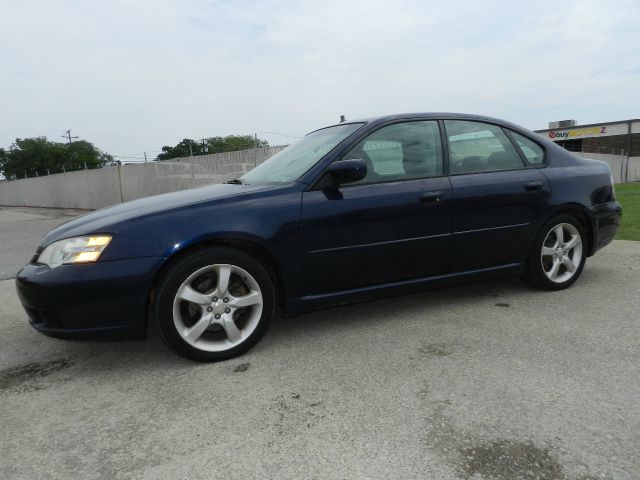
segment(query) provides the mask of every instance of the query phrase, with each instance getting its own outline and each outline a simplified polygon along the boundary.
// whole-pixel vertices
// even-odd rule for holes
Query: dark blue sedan
[[[96,211],[56,228],[46,235],[32,260],[17,275],[17,290],[33,327],[47,335],[63,338],[144,338],[149,321],[156,321],[163,340],[175,351],[194,360],[215,361],[244,353],[261,338],[278,305],[285,315],[295,315],[317,308],[399,294],[440,286],[505,276],[520,276],[533,286],[546,290],[565,289],[577,280],[589,256],[614,239],[622,212],[615,198],[610,168],[603,162],[581,159],[531,132],[508,122],[480,116],[449,114],[407,114],[343,123],[314,131],[242,177],[227,183],[147,198]]]

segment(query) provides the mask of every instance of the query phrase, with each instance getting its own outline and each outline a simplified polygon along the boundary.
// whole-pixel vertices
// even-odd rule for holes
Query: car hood
[[[232,184],[217,184],[198,188],[147,197],[127,202],[95,211],[74,219],[51,230],[42,240],[41,246],[45,246],[55,241],[75,236],[99,233],[110,233],[110,227],[116,224],[132,220],[141,217],[197,203],[209,202],[266,189],[271,187],[263,186]]]

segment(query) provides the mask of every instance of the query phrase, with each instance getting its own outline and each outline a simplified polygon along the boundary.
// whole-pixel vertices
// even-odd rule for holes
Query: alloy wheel
[[[217,264],[201,268],[194,272],[181,284],[176,293],[173,304],[173,320],[177,331],[184,341],[197,349],[210,352],[222,352],[235,347],[247,339],[257,327],[261,317],[263,308],[263,295],[258,283],[247,271],[235,265],[225,264]]]
[[[549,280],[555,283],[563,283],[571,279],[575,274],[580,266],[583,252],[581,235],[576,227],[569,223],[560,223],[550,229],[546,236],[541,248],[541,260],[543,272]]]

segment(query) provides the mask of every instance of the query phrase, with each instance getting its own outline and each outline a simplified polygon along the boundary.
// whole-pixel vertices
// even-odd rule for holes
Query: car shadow
[[[282,346],[294,341],[308,341],[312,337],[314,342],[329,341],[335,334],[336,330],[362,330],[363,334],[371,326],[382,323],[391,323],[400,319],[422,317],[424,321],[437,325],[460,319],[455,315],[447,313],[452,304],[461,308],[486,307],[488,302],[492,307],[511,308],[511,299],[550,294],[529,287],[516,278],[506,278],[435,289],[416,293],[333,307],[308,313],[294,317],[285,317],[278,315],[274,318],[266,335],[250,352],[252,359],[256,360],[255,356],[274,355]],[[105,342],[71,341],[64,344],[65,357],[72,358],[77,370],[88,375],[99,370],[102,377],[109,373],[116,375],[133,369],[150,373],[171,369],[189,369],[202,364],[182,358],[171,351],[164,345],[155,326],[150,324],[147,341]],[[586,270],[581,281],[588,284],[599,273]],[[228,362],[239,362],[237,358]],[[429,312],[438,312],[434,316]]]
[[[337,329],[360,329],[364,332],[373,325],[383,323],[391,324],[398,319],[422,317],[427,322],[438,324],[452,321],[456,315],[445,313],[452,304],[462,308],[479,304],[486,305],[488,300],[492,306],[506,308],[510,307],[509,299],[515,296],[538,295],[543,293],[526,285],[517,278],[505,278],[434,289],[421,292],[377,299],[372,301],[342,305],[312,312],[294,317],[277,317],[272,324],[265,340],[254,348],[267,349],[277,348],[278,344],[287,342],[296,337],[314,336],[314,341],[321,341],[325,332],[333,332]],[[430,312],[438,312],[434,317]]]

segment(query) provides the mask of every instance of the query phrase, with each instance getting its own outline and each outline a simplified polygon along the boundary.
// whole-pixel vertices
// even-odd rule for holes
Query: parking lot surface
[[[11,275],[30,257],[42,234],[74,213],[0,208],[0,271],[6,280],[0,281],[0,479],[130,478],[151,479],[201,478],[472,479],[634,479],[640,474],[640,242],[617,241],[588,260],[583,276],[569,290],[550,293],[536,291],[513,279],[467,285],[328,310],[274,322],[263,341],[242,357],[216,364],[196,364],[169,353],[153,330],[146,342],[108,343],[67,342],[43,337],[31,329],[17,299]]]
[[[14,278],[19,268],[31,258],[41,238],[49,230],[85,212],[77,210],[34,208],[13,208],[0,206],[0,280]]]

